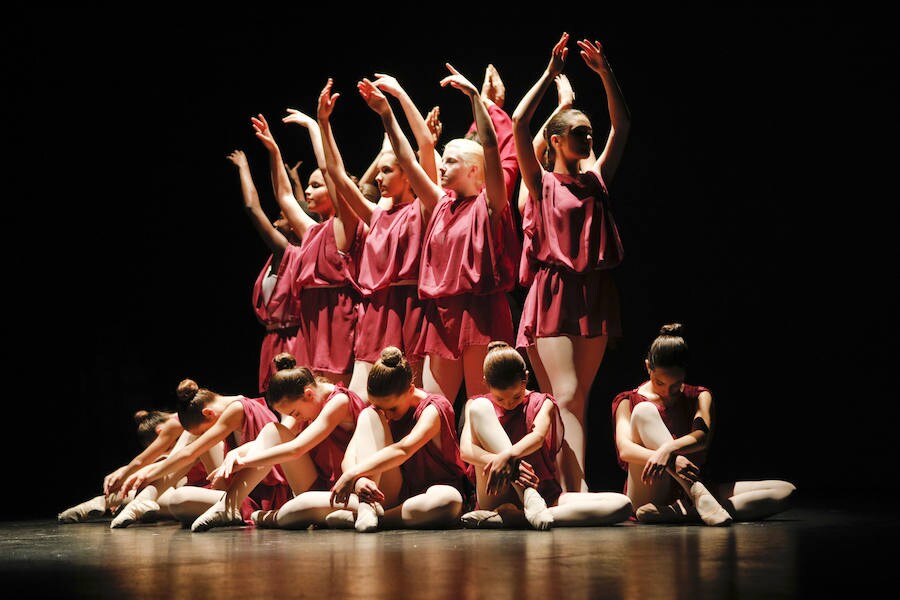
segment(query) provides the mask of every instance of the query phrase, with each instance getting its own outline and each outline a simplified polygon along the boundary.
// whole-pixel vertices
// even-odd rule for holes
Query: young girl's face
[[[412,395],[415,389],[413,385],[409,390],[401,394],[396,394],[384,396],[377,396],[369,395],[368,400],[371,405],[389,421],[395,421],[399,420],[405,416],[411,406]]]
[[[660,368],[652,369],[648,367],[648,372],[653,393],[659,396],[662,400],[667,401],[673,399],[682,392],[686,374],[684,370],[679,368]]]
[[[525,400],[526,386],[526,381],[524,380],[508,388],[504,389],[489,387],[490,398],[496,404],[505,410],[512,410],[521,404]]]
[[[296,420],[302,422],[309,422],[315,419],[321,411],[322,407],[320,403],[316,401],[314,394],[305,392],[302,396],[284,396],[277,402],[273,406],[280,414],[293,417]],[[310,387],[305,389],[310,392]]]

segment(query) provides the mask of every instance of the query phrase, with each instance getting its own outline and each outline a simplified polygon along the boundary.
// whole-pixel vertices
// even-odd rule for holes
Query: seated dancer
[[[325,517],[328,525],[335,528],[354,528],[360,532],[401,528],[443,528],[458,525],[461,513],[473,503],[472,487],[459,453],[453,406],[446,397],[428,393],[414,385],[411,366],[398,347],[386,347],[371,369],[367,382],[368,400],[371,405],[360,413],[357,426],[344,460],[343,473],[332,489],[331,502],[345,506]]]
[[[267,423],[260,432],[250,452],[243,452],[244,446],[229,452],[220,468],[209,475],[213,482],[225,481],[227,485],[226,495],[210,490],[180,488],[169,502],[172,512],[193,512],[181,509],[180,503],[198,502],[210,507],[191,524],[192,531],[201,532],[212,528],[244,524],[241,509],[248,495],[275,465],[280,466],[295,496],[277,509],[256,511],[251,514],[251,521],[258,526],[290,528],[324,523],[324,517],[332,510],[328,502],[330,488],[341,474],[341,464],[359,414],[366,406],[365,402],[349,389],[316,376],[306,366],[298,366],[293,356],[287,352],[275,357],[276,371],[270,379],[267,397],[270,406],[282,416],[281,422]],[[318,497],[319,512],[307,510]]]
[[[179,401],[178,418],[186,430],[197,437],[187,445],[171,453],[167,458],[131,475],[122,486],[123,495],[135,489],[135,498],[111,522],[111,528],[122,528],[139,521],[151,521],[160,517],[175,518],[183,522],[191,522],[208,508],[212,502],[203,506],[191,506],[192,512],[172,513],[169,503],[173,496],[174,484],[208,451],[224,441],[227,452],[246,444],[248,451],[265,425],[276,420],[274,413],[267,407],[263,398],[251,398],[241,395],[225,396],[199,386],[192,379],[185,379],[179,385],[177,391]],[[251,512],[258,508],[277,508],[290,498],[290,489],[280,468],[276,466],[270,469],[263,480],[257,484],[242,507],[244,518],[249,522]]]
[[[626,521],[632,513],[631,501],[626,495],[613,492],[563,492],[560,482],[556,458],[562,444],[564,428],[555,399],[548,394],[527,390],[528,375],[525,360],[517,350],[504,341],[494,341],[489,345],[483,368],[489,394],[470,398],[465,406],[466,416],[460,439],[462,458],[475,468],[478,509],[461,516],[465,527],[531,527],[541,530],[562,526],[585,526],[606,525]],[[518,470],[523,465],[531,469],[538,480],[536,487],[525,487],[519,482]]]
[[[636,508],[634,517],[640,523],[672,523],[701,522],[711,526],[729,525],[733,521],[758,520],[786,510],[796,486],[781,480],[741,481],[707,486],[700,473],[714,429],[712,393],[708,388],[685,384],[688,360],[688,347],[682,335],[684,327],[678,323],[663,325],[658,336],[652,343],[645,359],[649,379],[636,388],[617,394],[612,405],[615,441],[620,465],[627,473],[625,491]]]

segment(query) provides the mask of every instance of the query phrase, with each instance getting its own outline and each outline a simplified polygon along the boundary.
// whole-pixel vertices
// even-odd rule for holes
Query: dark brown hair
[[[382,350],[380,358],[374,364],[368,376],[367,383],[367,392],[369,396],[383,397],[401,394],[408,390],[413,380],[412,368],[400,349],[393,346],[388,346]]]
[[[527,368],[524,359],[518,351],[505,342],[501,341],[492,341],[488,346],[487,353],[484,360],[483,369],[485,379],[489,387],[502,390],[509,389],[515,385],[527,380]]]
[[[662,326],[658,335],[651,344],[647,354],[647,360],[651,369],[661,368],[665,369],[676,368],[686,370],[689,356],[688,347],[683,337],[684,327],[681,323],[671,323]]]

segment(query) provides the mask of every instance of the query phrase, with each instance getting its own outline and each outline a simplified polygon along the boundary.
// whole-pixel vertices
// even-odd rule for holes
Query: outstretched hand
[[[292,108],[287,108],[288,115],[282,118],[282,123],[295,123],[308,128],[315,123],[315,119],[300,111]]]
[[[318,100],[318,104],[317,115],[320,120],[327,121],[330,117],[334,109],[336,102],[340,95],[339,93],[330,94],[333,86],[333,79],[329,77],[320,94]]]
[[[439,141],[442,131],[442,123],[440,120],[440,110],[439,106],[434,106],[428,113],[425,118],[426,124],[432,137],[433,145],[437,146],[437,142]]]
[[[592,43],[587,39],[576,42],[581,49],[580,55],[588,67],[599,74],[606,72],[609,68],[602,46],[598,40]]]
[[[379,73],[375,73],[376,80],[373,83],[377,88],[398,98],[403,92],[403,90],[396,78],[390,75]]]
[[[266,120],[264,116],[260,113],[255,117],[251,117],[251,122],[255,132],[256,137],[260,140],[267,149],[271,151],[278,147],[276,143]]]
[[[562,72],[568,52],[567,44],[569,39],[569,34],[564,32],[559,40],[552,49],[550,61],[547,68],[548,73],[553,77],[554,77]]]
[[[465,93],[470,97],[479,93],[476,87],[466,78],[462,75],[449,63],[445,63],[445,65],[452,74],[441,79],[440,86],[445,87],[448,85],[460,90]]]
[[[225,157],[232,162],[235,166],[240,167],[248,167],[248,162],[245,154],[242,150],[236,149]]]
[[[357,85],[358,90],[362,98],[372,110],[381,115],[386,114],[390,109],[387,99],[382,92],[372,81],[367,78],[363,78]]]

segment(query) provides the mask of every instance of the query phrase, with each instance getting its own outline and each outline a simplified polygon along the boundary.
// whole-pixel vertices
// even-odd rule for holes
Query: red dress
[[[608,195],[604,184],[593,171],[573,176],[545,171],[542,181],[542,200],[537,202],[529,196],[523,216],[524,245],[519,268],[519,284],[530,287],[524,303],[516,343],[519,348],[533,345],[536,338],[565,335],[587,337],[621,335],[619,295],[609,270],[621,262],[624,252],[615,222],[608,206]]]
[[[492,226],[483,190],[478,196],[456,199],[447,194],[438,202],[427,229],[419,278],[419,296],[430,301],[426,305],[424,329],[419,346],[420,355],[433,354],[450,359],[459,359],[467,346],[486,345],[494,340],[502,340],[512,344],[514,335],[510,308],[506,293],[515,286],[515,271],[521,249],[510,207],[507,202],[496,226]]]
[[[564,426],[558,411],[543,445],[533,453],[521,458],[532,465],[539,480],[538,491],[549,507],[555,505],[562,491],[559,479],[556,458],[562,446],[564,435]],[[535,418],[546,400],[556,403],[555,399],[548,394],[534,391],[527,391],[526,397],[520,405],[509,411],[492,402],[496,416],[514,445],[533,429]]]
[[[347,430],[336,426],[329,436],[308,452],[318,473],[318,477],[309,490],[324,491],[330,490],[342,473],[341,465],[348,444],[353,434],[353,429]],[[354,427],[359,414],[368,404],[355,393],[344,387],[336,385],[334,390],[325,401],[326,403],[339,394],[348,395],[350,418],[354,422]]]
[[[299,332],[299,301],[293,283],[296,279],[300,264],[300,248],[295,245],[288,245],[281,258],[277,271],[277,280],[267,303],[264,298],[263,283],[269,273],[273,258],[271,254],[256,280],[252,293],[252,302],[257,319],[264,326],[266,331],[261,344],[259,371],[259,392],[264,394],[270,377],[275,370],[273,358],[281,352],[290,352],[297,360],[297,364],[306,365],[305,347],[298,338]]]
[[[464,506],[469,507],[473,505],[473,486],[466,472],[466,468],[461,458],[455,427],[455,416],[452,404],[443,396],[436,394],[429,394],[426,398],[421,400],[416,408],[411,409],[398,421],[390,421],[389,425],[394,441],[398,441],[410,433],[426,407],[433,406],[437,409],[441,423],[441,444],[440,449],[432,439],[400,465],[403,482],[400,494],[401,502],[411,497],[425,492],[430,486],[442,484],[457,488],[463,497]]]
[[[292,497],[292,491],[280,465],[274,465],[265,477],[251,492],[241,505],[241,514],[246,524],[252,525],[251,515],[254,510],[274,510],[279,508]],[[236,444],[231,435],[226,438],[226,453],[236,447],[255,440],[265,425],[277,421],[276,417],[266,404],[264,398],[249,398],[241,396],[239,400],[243,406],[244,414],[243,424],[240,434],[240,441]]]
[[[483,191],[479,196],[459,199],[448,189],[435,208],[427,228],[419,281],[419,297],[427,300],[424,328],[418,348],[421,355],[433,354],[450,359],[460,359],[464,348],[473,345],[487,345],[490,341],[503,340],[511,344],[515,334],[507,293],[515,288],[515,274],[521,251],[521,242],[510,207],[519,173],[510,116],[498,106],[492,103],[488,109],[496,134],[507,194],[507,204],[496,228],[492,228]],[[477,131],[474,122],[469,130],[470,134]]]
[[[674,439],[689,434],[692,430],[693,422],[698,406],[698,399],[701,392],[709,392],[709,388],[684,384],[681,396],[677,402],[667,407],[654,403],[661,416],[663,422],[671,433]],[[616,412],[620,403],[624,400],[628,401],[632,410],[638,403],[651,401],[638,392],[639,387],[617,394],[612,403],[613,432],[615,429]],[[691,454],[690,460],[700,467],[705,461],[705,452]],[[628,465],[618,455],[617,445],[617,462],[622,469],[627,471]]]
[[[364,298],[362,315],[357,330],[355,349],[355,359],[372,363],[376,362],[385,346],[394,346],[400,349],[407,358],[422,358],[416,355],[424,317],[424,304],[418,294],[418,278],[425,227],[419,200],[385,209],[376,206],[373,212],[359,267],[358,283]]]
[[[356,281],[360,257],[365,239],[365,225],[359,220],[348,250],[344,252],[338,251],[334,231],[334,217],[314,225],[308,229],[300,247],[300,268],[294,283],[300,306],[300,343],[305,346],[306,366],[315,371],[342,374],[353,372],[354,346],[357,324],[362,309],[359,290]]]

